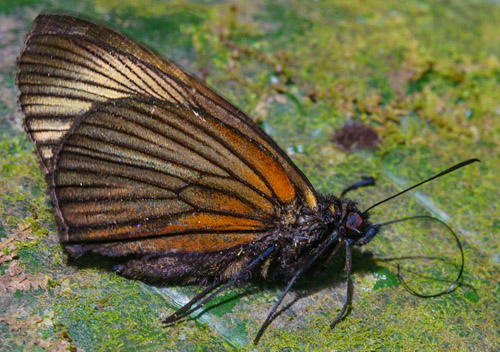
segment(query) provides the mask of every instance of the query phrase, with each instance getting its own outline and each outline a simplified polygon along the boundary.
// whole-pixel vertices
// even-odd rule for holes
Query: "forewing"
[[[286,210],[285,198],[293,189],[286,172],[274,156],[241,132],[228,126],[206,112],[189,110],[170,103],[151,99],[127,98],[97,105],[77,120],[60,147],[55,152],[55,169],[49,176],[62,242],[86,247],[108,255],[114,255],[222,250],[255,240],[275,229]],[[274,184],[277,179],[283,184],[278,187]]]
[[[197,80],[170,62],[162,59],[154,53],[117,33],[89,22],[68,16],[54,15],[40,15],[35,21],[34,25],[26,40],[26,46],[19,59],[19,72],[17,80],[20,91],[20,103],[25,116],[25,127],[30,137],[35,143],[46,173],[53,172],[55,151],[75,126],[75,122],[97,105],[113,100],[135,96],[144,99],[155,99],[193,111],[201,111],[213,117],[215,129],[219,128],[231,138],[244,135],[249,148],[257,151],[254,170],[262,173],[268,165],[259,161],[263,153],[271,156],[286,174],[284,179],[269,179],[266,186],[271,188],[284,206],[296,198],[311,209],[316,206],[315,191],[303,174],[272,140],[243,113]],[[227,140],[228,144],[238,144],[238,140]]]

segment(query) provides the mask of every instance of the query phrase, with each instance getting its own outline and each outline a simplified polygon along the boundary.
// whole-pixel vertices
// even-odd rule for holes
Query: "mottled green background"
[[[0,350],[160,350],[205,351],[230,349],[253,350],[421,350],[499,351],[500,321],[500,219],[499,192],[500,162],[500,1],[282,1],[266,0],[221,2],[215,1],[95,0],[70,1],[56,0],[0,0],[0,236],[5,262],[0,265],[0,285],[19,286],[0,295]],[[132,36],[201,78],[252,117],[283,147],[311,180],[319,192],[336,194],[363,175],[377,176],[378,186],[351,194],[362,208],[466,158],[477,157],[483,161],[436,181],[373,212],[373,221],[383,221],[414,214],[434,214],[456,229],[465,247],[466,263],[463,285],[452,293],[432,300],[411,296],[396,280],[394,258],[434,249],[438,255],[456,254],[456,247],[443,235],[427,236],[425,226],[388,228],[369,245],[355,252],[353,278],[356,286],[351,313],[331,332],[328,327],[345,295],[341,259],[317,277],[310,277],[295,288],[257,348],[249,343],[284,285],[253,286],[231,290],[212,304],[213,308],[182,325],[164,330],[158,322],[200,289],[196,288],[155,287],[104,271],[90,262],[71,266],[58,243],[51,208],[32,147],[22,130],[15,85],[15,61],[34,17],[41,11],[69,11],[87,16]],[[330,135],[347,121],[359,120],[374,127],[383,139],[377,150],[344,152],[332,145]],[[435,290],[445,287],[431,265],[428,281]]]

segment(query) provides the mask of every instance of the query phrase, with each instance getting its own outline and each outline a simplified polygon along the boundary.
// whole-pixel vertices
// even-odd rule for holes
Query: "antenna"
[[[366,209],[363,213],[364,215],[370,210],[379,205],[397,197],[407,192],[428,182],[435,179],[445,175],[470,164],[476,162],[480,162],[480,159],[473,158],[475,159],[470,159],[457,164],[440,173],[429,178],[413,186],[402,191],[383,200],[378,202]]]

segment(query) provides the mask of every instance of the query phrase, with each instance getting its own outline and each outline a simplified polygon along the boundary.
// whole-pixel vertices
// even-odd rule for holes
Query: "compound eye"
[[[346,225],[347,229],[360,234],[363,227],[363,220],[359,214],[355,213],[350,213],[347,218]]]

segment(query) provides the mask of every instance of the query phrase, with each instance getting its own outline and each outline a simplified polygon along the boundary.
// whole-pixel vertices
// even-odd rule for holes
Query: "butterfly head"
[[[333,232],[338,234],[339,240],[349,240],[353,245],[360,246],[367,244],[375,237],[379,230],[379,226],[370,223],[368,213],[364,213],[357,208],[355,203],[348,199],[344,199],[341,201],[333,202],[329,207],[328,211],[333,214],[334,222],[334,227]]]

